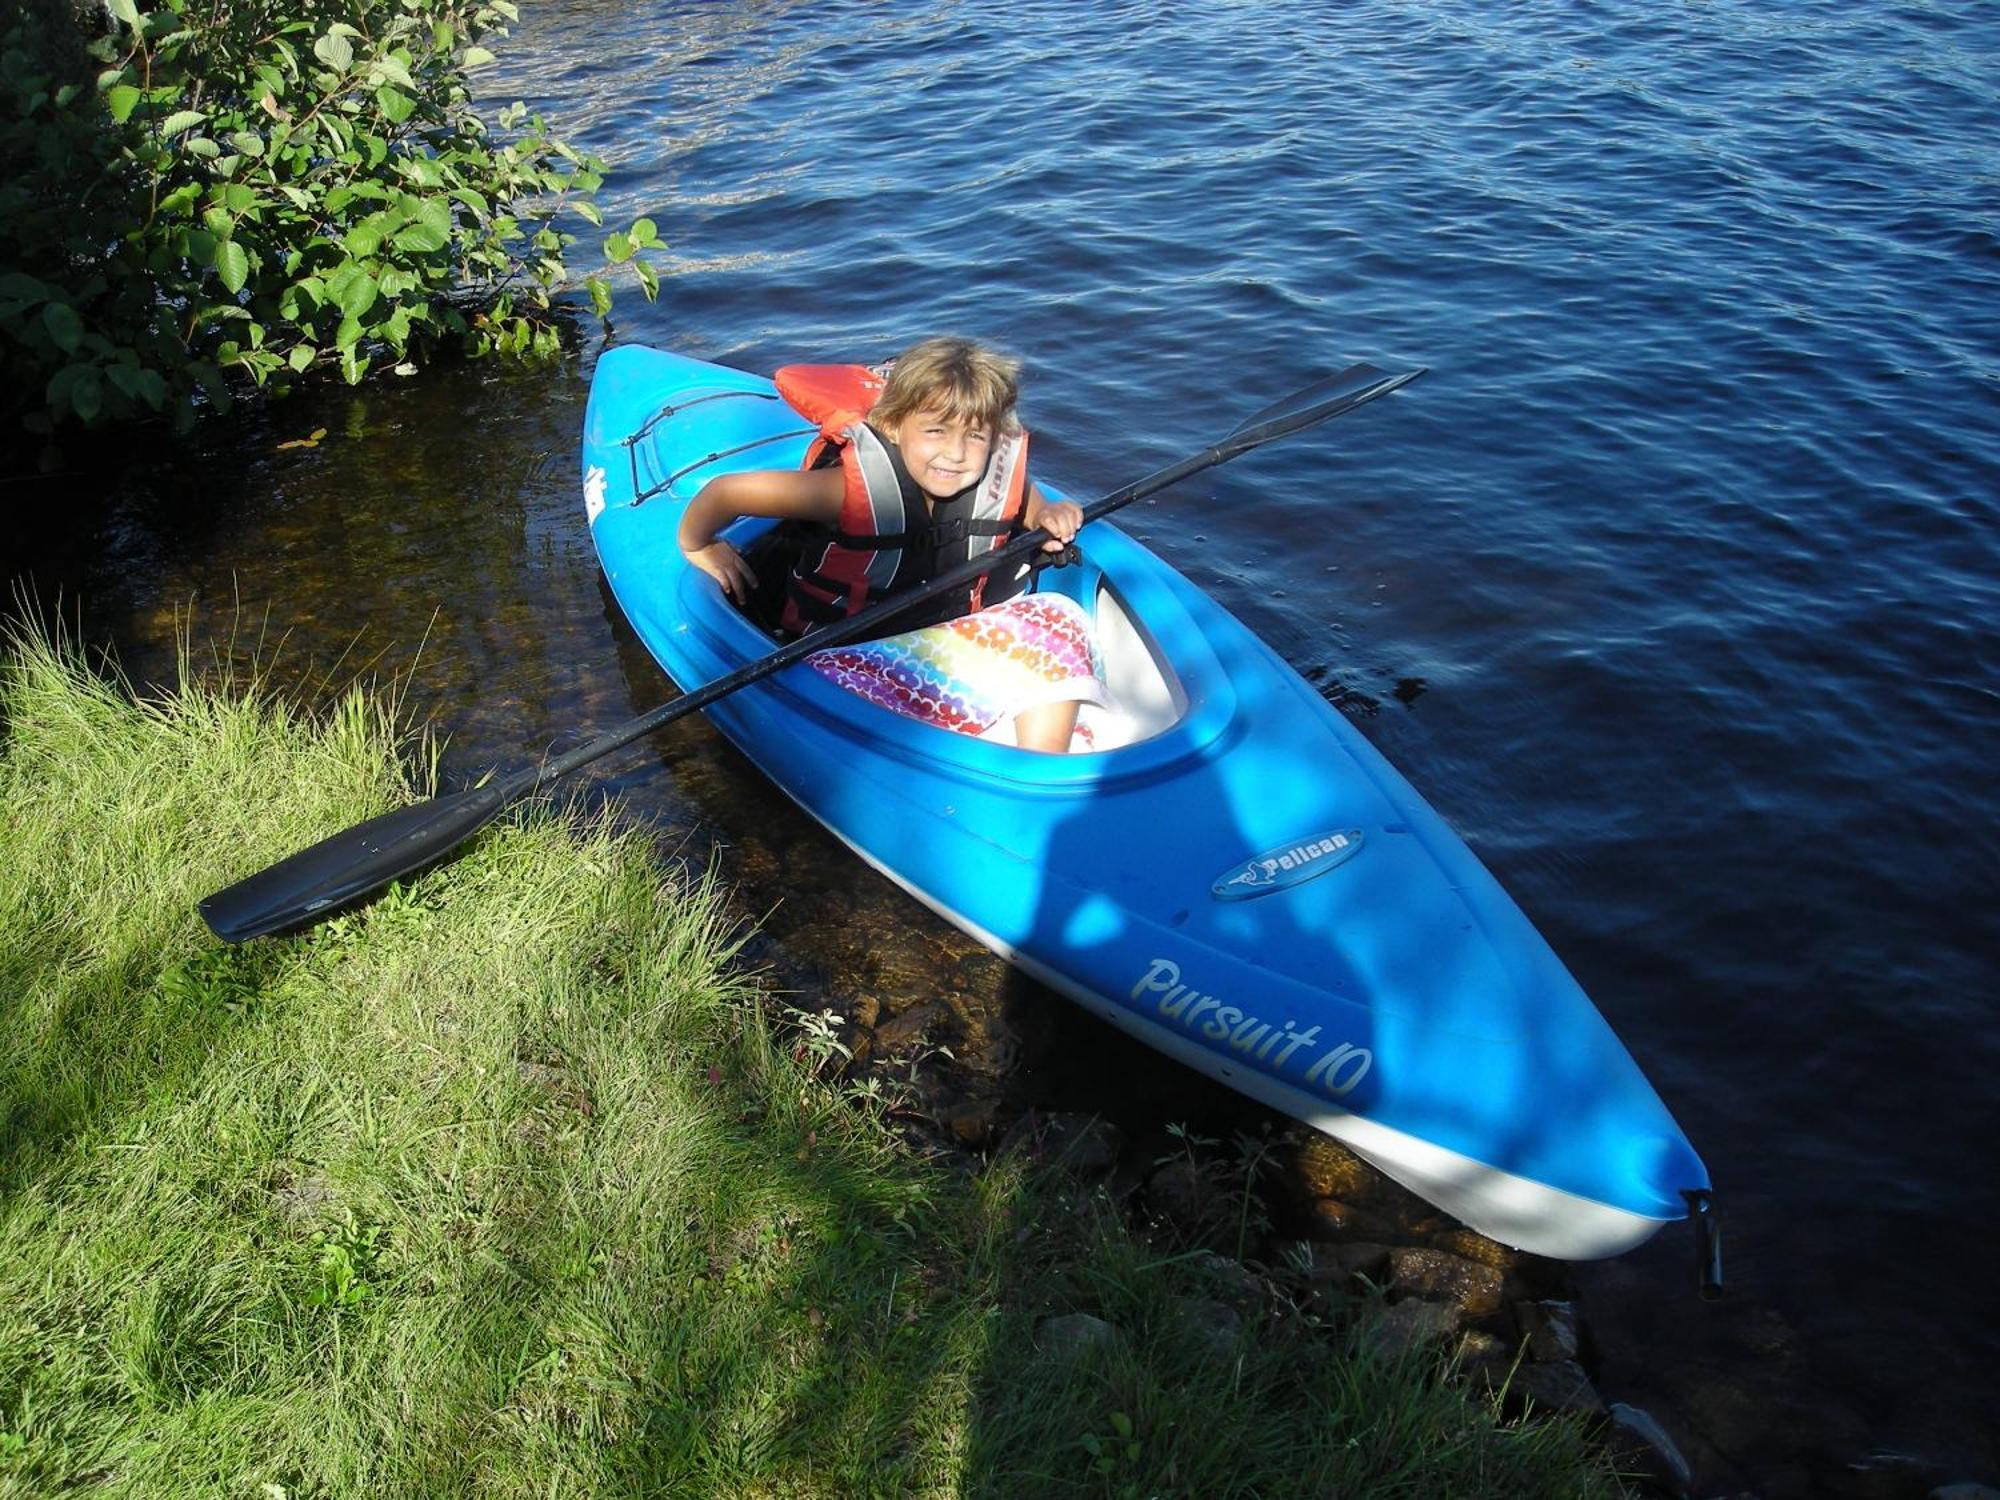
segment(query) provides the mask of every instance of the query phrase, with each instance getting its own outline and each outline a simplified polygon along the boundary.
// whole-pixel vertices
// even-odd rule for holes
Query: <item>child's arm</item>
[[[845,482],[840,468],[817,470],[771,470],[747,471],[720,476],[706,483],[684,510],[678,529],[678,543],[690,563],[717,580],[726,595],[740,605],[747,603],[754,587],[753,573],[732,544],[715,536],[718,531],[739,517],[756,515],[834,523],[838,522]]]
[[[1039,526],[1050,533],[1052,540],[1044,544],[1043,551],[1061,551],[1074,537],[1084,520],[1082,508],[1073,502],[1051,502],[1032,481],[1023,511],[1023,525],[1029,531]]]

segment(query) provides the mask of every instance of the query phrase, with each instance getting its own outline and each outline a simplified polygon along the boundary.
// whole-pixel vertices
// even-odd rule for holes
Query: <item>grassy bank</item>
[[[1617,1489],[1574,1427],[1508,1424],[1421,1365],[1359,1355],[1334,1335],[1247,1307],[1239,1333],[1187,1313],[1223,1295],[1199,1266],[1134,1242],[1107,1203],[1006,1159],[977,1173],[911,1148],[792,1041],[775,1041],[729,955],[731,935],[715,890],[668,873],[639,834],[542,813],[484,835],[462,859],[306,936],[225,949],[205,933],[193,905],[210,888],[410,794],[385,711],[358,696],[311,720],[267,701],[194,689],[142,705],[32,638],[10,653],[0,696],[0,1493],[166,1496],[847,1495],[1137,1496],[1596,1495]],[[1045,1320],[1077,1312],[1103,1320],[1079,1349],[1057,1350]]]

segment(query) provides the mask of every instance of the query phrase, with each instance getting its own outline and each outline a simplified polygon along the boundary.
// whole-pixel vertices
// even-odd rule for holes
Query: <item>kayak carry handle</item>
[[[1723,1285],[1721,1232],[1713,1204],[1713,1193],[1710,1189],[1682,1190],[1689,1207],[1689,1216],[1695,1226],[1699,1292],[1704,1300],[1716,1300],[1722,1295]]]

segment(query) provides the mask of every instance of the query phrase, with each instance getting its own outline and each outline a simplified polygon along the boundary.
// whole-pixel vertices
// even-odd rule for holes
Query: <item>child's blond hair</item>
[[[910,347],[893,362],[885,388],[870,411],[870,421],[883,428],[892,427],[916,412],[938,410],[950,421],[960,421],[1004,434],[1020,430],[1015,408],[1019,394],[1020,361],[965,338],[945,336],[926,339]]]

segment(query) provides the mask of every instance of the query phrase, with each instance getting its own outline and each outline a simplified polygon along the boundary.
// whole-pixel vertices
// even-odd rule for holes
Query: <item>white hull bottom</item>
[[[1062,976],[931,898],[835,830],[830,831],[872,867],[962,931],[1038,980],[1151,1048],[1344,1143],[1390,1178],[1481,1234],[1513,1249],[1560,1260],[1593,1260],[1618,1255],[1641,1244],[1669,1221],[1621,1209],[1507,1172],[1335,1106],[1256,1071],[1231,1066],[1181,1033],[1151,1022]]]

